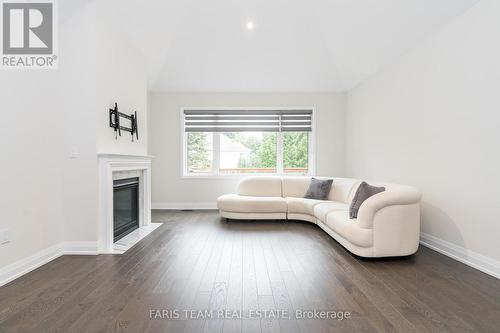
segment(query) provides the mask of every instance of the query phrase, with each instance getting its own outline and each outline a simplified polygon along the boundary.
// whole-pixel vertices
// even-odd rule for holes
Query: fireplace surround
[[[151,156],[124,155],[114,154],[98,154],[99,168],[99,253],[122,253],[123,251],[116,251],[114,247],[114,187],[115,181],[134,178],[138,180],[138,202],[137,206],[138,216],[138,224],[139,230],[151,228]]]

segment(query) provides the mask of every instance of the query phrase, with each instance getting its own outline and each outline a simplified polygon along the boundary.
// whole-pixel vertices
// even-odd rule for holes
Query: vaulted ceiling
[[[241,0],[113,0],[108,3],[110,17],[131,39],[143,53],[146,59],[150,91],[250,92],[285,91],[345,91],[352,88],[419,43],[479,1],[477,0]],[[254,30],[247,30],[247,21],[254,22]]]

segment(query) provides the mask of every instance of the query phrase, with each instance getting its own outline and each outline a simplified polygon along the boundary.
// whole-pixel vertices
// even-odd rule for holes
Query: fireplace
[[[139,156],[116,154],[98,153],[99,169],[99,210],[99,253],[121,254],[146,236],[150,231],[154,230],[151,220],[151,156]],[[117,185],[123,185],[125,178],[130,183],[132,178],[135,178],[132,182],[138,183],[138,201],[135,193],[128,193],[130,199],[126,200],[118,199],[116,203],[121,201],[128,202],[128,208],[134,208],[133,205],[138,213],[134,213],[132,209],[128,213],[128,217],[133,216],[137,222],[129,225],[139,227],[125,237],[126,234],[116,236],[124,236],[121,240],[115,241],[115,224],[119,221],[115,220],[115,216],[121,216],[121,209],[116,206],[114,198],[119,196],[120,192],[115,193],[115,181],[121,181]]]
[[[127,235],[133,231],[139,228],[139,177],[131,178],[115,180],[113,182],[113,241],[115,242]]]

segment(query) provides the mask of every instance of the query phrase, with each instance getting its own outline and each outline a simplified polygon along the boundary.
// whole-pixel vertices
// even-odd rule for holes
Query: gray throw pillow
[[[325,200],[328,198],[331,188],[333,180],[334,179],[320,180],[312,177],[310,185],[304,197],[304,198],[321,200]]]
[[[381,192],[385,191],[385,187],[378,187],[372,186],[363,181],[359,186],[353,199],[350,206],[349,214],[351,219],[357,218],[358,212],[363,202],[370,197]]]

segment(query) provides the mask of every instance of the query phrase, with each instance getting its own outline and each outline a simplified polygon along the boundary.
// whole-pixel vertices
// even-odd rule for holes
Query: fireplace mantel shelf
[[[98,158],[102,158],[119,159],[144,159],[151,160],[155,157],[151,155],[130,155],[126,154],[106,153],[99,153],[97,154]]]

